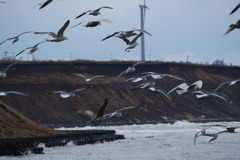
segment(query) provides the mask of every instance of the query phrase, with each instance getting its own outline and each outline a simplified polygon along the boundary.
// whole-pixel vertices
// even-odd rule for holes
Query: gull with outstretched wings
[[[85,78],[83,79],[87,82],[91,81],[96,78],[101,78],[106,76],[104,75],[98,75],[91,77],[86,77],[85,75],[81,74],[73,73],[74,75],[79,76],[83,78]]]
[[[14,37],[9,38],[1,42],[0,45],[1,45],[7,41],[10,40],[12,40],[12,44],[13,44],[19,41],[19,37],[22,35],[33,32],[34,31],[29,31],[21,33],[20,34]]]
[[[89,87],[77,89],[69,92],[63,91],[57,91],[47,93],[49,94],[58,94],[61,95],[59,96],[63,98],[67,98],[74,97],[75,96],[75,92],[77,92],[82,91],[86,89],[91,88],[91,86],[89,86]]]
[[[229,33],[235,29],[240,29],[240,20],[238,20],[235,24],[231,24],[229,27],[229,29],[223,34],[225,35]]]
[[[112,7],[104,6],[102,7],[101,7],[97,9],[93,10],[89,10],[85,12],[84,12],[75,18],[76,19],[86,14],[93,15],[93,16],[97,16],[101,14],[100,11],[100,10],[104,8],[109,9],[114,9]]]
[[[141,33],[142,32],[147,34],[151,36],[152,36],[150,33],[144,30],[140,29],[133,29],[135,30],[125,31],[121,31],[115,32],[112,34],[102,39],[101,41],[103,41],[112,37],[116,37],[119,38],[123,37],[128,38],[129,37],[139,35],[135,32],[140,32]]]
[[[53,32],[34,32],[34,34],[47,34],[55,39],[50,40],[46,40],[46,41],[53,42],[60,42],[68,39],[67,38],[67,37],[64,36],[64,32],[65,30],[68,26],[70,22],[70,20],[67,20],[65,23],[60,29],[57,33],[57,34]]]

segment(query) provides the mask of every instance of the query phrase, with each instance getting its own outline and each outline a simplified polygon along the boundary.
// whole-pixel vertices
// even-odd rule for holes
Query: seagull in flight
[[[230,86],[235,85],[238,81],[239,83],[240,79],[238,79],[231,81],[227,81],[220,84],[213,92],[214,93],[218,91],[222,86],[226,85]]]
[[[47,42],[49,41],[42,41],[40,42],[35,45],[31,47],[28,47],[23,50],[14,56],[16,57],[24,52],[24,51],[29,50],[28,53],[31,54],[32,54],[38,50],[39,50],[38,46],[42,43]]]
[[[79,76],[83,78],[85,78],[83,79],[87,82],[91,81],[96,78],[105,77],[105,75],[98,75],[91,77],[87,77],[82,74],[73,73],[74,75]]]
[[[95,27],[102,24],[101,23],[101,22],[114,23],[110,20],[106,19],[100,19],[102,20],[94,21],[85,21],[81,22],[76,25],[75,25],[72,27],[71,28],[77,27],[79,25],[83,23],[87,23],[86,24],[82,26],[85,27]]]
[[[230,12],[230,16],[232,14],[240,8],[240,3]]]
[[[33,32],[34,31],[28,31],[26,32],[20,33],[20,34],[14,37],[10,38],[7,39],[1,42],[0,45],[1,45],[7,41],[10,40],[12,40],[12,44],[13,44],[19,41],[19,38],[21,35]]]
[[[236,127],[231,127],[224,125],[204,125],[210,127],[208,128],[203,129],[195,134],[194,141],[194,145],[196,145],[196,138],[200,136],[207,136],[214,137],[208,141],[210,142],[217,139],[219,134],[224,133],[238,133],[234,131],[239,128],[240,128],[240,126]],[[207,133],[207,129],[208,131],[209,129],[213,129],[217,131],[217,133]],[[225,130],[221,130],[221,131],[215,128],[211,128],[213,127],[221,127],[225,128]]]
[[[225,35],[229,33],[235,29],[240,29],[240,20],[238,20],[235,24],[231,24],[229,27],[229,29],[223,34]]]
[[[121,31],[115,32],[112,34],[108,36],[101,40],[102,41],[103,41],[112,37],[122,38],[120,37],[130,38],[128,37],[139,35],[135,32],[140,32],[141,33],[142,32],[147,34],[151,36],[152,36],[150,33],[144,30],[140,29],[133,29],[135,30],[125,31]]]
[[[74,90],[70,92],[62,91],[57,91],[47,93],[49,94],[58,94],[61,95],[59,96],[63,98],[67,98],[74,97],[75,96],[75,92],[77,92],[82,91],[86,89],[91,88],[91,85],[90,87],[82,88]]]
[[[109,9],[114,9],[112,7],[104,6],[102,7],[101,7],[97,9],[93,10],[89,10],[85,12],[84,12],[75,18],[76,19],[86,14],[92,15],[95,16],[101,15],[100,10],[104,8]]]
[[[18,61],[15,61],[15,62],[10,64],[2,71],[0,71],[0,76],[1,78],[5,78],[7,75],[7,71],[14,65],[18,63],[18,62],[19,61],[23,58],[21,57]]]
[[[179,94],[180,95],[188,93],[195,91],[199,89],[201,89],[201,88],[203,84],[202,80],[199,80],[195,82],[190,85],[188,85],[185,83],[183,83],[175,87],[167,93],[169,94],[174,91],[175,89],[178,95]],[[177,89],[179,88],[181,90],[176,90]]]
[[[127,69],[120,73],[116,79],[114,81],[118,80],[122,75],[125,75],[130,72],[133,72],[137,69],[134,67],[142,63],[146,63],[142,61],[143,62],[138,62],[133,65],[128,67]]]
[[[100,107],[97,112],[97,114],[93,113],[91,110],[87,110],[82,112],[83,111],[78,111],[78,112],[86,115],[92,119],[91,123],[92,125],[96,125],[100,123],[105,120],[107,116],[105,114],[104,116],[104,111],[106,107],[108,104],[108,100],[109,99],[105,98],[103,103]]]
[[[68,39],[67,38],[67,37],[64,36],[64,32],[65,30],[68,26],[70,22],[70,20],[67,20],[65,23],[60,29],[57,34],[53,32],[34,32],[34,34],[47,34],[55,39],[50,40],[46,40],[46,41],[53,42],[60,42]]]
[[[143,32],[142,32],[136,36],[135,37],[132,41],[131,41],[124,37],[118,37],[123,40],[127,45],[125,48],[125,51],[129,52],[129,51],[134,48],[139,44],[137,42],[138,38],[142,36],[143,34]]]
[[[9,94],[17,94],[27,96],[26,94],[16,91],[0,91],[0,96],[5,96]]]
[[[222,96],[219,95],[213,92],[206,91],[202,90],[197,90],[199,91],[195,91],[191,92],[191,93],[195,94],[196,98],[201,99],[209,97],[216,97],[228,102],[230,103],[232,102],[228,100]]]

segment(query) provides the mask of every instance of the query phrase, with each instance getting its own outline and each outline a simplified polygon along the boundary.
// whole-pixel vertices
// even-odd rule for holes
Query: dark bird
[[[92,125],[96,125],[102,122],[106,119],[106,115],[104,115],[104,111],[108,103],[108,99],[106,97],[103,103],[97,112],[97,114],[93,113],[91,110],[87,110],[83,112],[81,111],[77,111],[80,113],[84,114],[88,116],[92,119],[91,123]]]
[[[101,9],[105,8],[110,9],[114,9],[112,7],[104,6],[102,7],[101,7],[95,10],[89,10],[85,12],[84,12],[75,18],[76,19],[86,14],[93,15],[93,16],[97,16],[101,14],[100,11]]]
[[[240,29],[240,20],[238,20],[235,24],[231,24],[229,27],[229,29],[223,34],[225,35],[229,33],[235,29]]]

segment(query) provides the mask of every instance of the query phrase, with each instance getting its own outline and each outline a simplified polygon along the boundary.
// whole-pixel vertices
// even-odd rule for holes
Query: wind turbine
[[[146,9],[150,9],[146,6],[146,1],[144,0],[144,5],[139,5],[140,9],[141,26],[141,29],[144,30],[144,26],[145,20]],[[144,61],[145,61],[145,42],[144,33],[141,37],[141,60]]]

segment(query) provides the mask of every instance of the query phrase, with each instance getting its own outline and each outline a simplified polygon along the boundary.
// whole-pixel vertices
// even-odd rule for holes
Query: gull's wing
[[[97,115],[90,110],[86,110],[86,111],[81,112],[83,111],[78,111],[76,112],[81,113],[91,118],[92,119],[94,119],[96,116]]]
[[[54,0],[48,0],[40,6],[39,10],[45,7],[53,1]]]
[[[145,33],[151,36],[153,35],[148,32],[144,30],[140,29],[136,29],[131,31],[137,31]]]
[[[48,94],[59,94],[57,93],[62,94],[68,94],[66,92],[62,91],[54,91],[52,92],[48,92]]]
[[[76,19],[90,12],[91,12],[93,11],[89,10],[85,12],[84,12],[78,16],[74,18]]]
[[[87,77],[82,74],[73,73],[73,74],[81,77],[85,79],[87,79]]]
[[[188,87],[190,87],[194,85],[198,87],[200,90],[203,84],[203,81],[201,80],[199,80],[195,82]]]
[[[35,34],[46,34],[54,38],[58,36],[53,32],[32,32]]]
[[[102,20],[98,20],[101,21],[109,23],[113,23],[114,22],[108,19],[100,19]]]
[[[126,37],[117,37],[123,40],[127,45],[131,43],[130,42]]]
[[[80,25],[81,24],[83,23],[81,22],[71,27],[71,29]]]
[[[185,81],[185,80],[181,78],[174,75],[168,74],[163,74],[163,76],[167,76],[178,80]]]
[[[16,57],[22,53],[29,48],[25,48],[25,49],[16,54],[14,57]]]
[[[178,88],[186,90],[189,86],[185,83],[183,83],[175,87],[171,90],[167,93],[169,94]]]
[[[234,80],[229,83],[228,86],[235,85],[239,80],[240,82],[240,79],[236,79],[238,80]]]
[[[7,66],[3,71],[5,73],[14,65],[18,62],[16,60],[15,62]]]
[[[155,87],[149,87],[151,88],[147,88],[152,91],[156,91],[161,93],[166,96],[166,97],[172,101],[171,97],[170,96],[170,95],[159,89],[153,88]]]
[[[140,107],[140,105],[136,105],[138,106],[132,106],[123,108],[117,111],[119,111],[120,112],[124,110],[138,108],[136,107]]]
[[[108,99],[106,97],[104,101],[104,102],[99,109],[96,115],[96,117],[100,117],[104,115],[104,111],[108,103]]]
[[[128,69],[125,70],[121,73],[120,73],[116,79],[114,81],[118,80],[123,74],[127,73]]]
[[[97,76],[93,76],[91,79],[103,77],[105,77],[105,75],[95,75]]]
[[[96,11],[98,11],[103,8],[112,9],[114,9],[112,7],[104,6],[102,7],[101,7],[95,10]]]
[[[136,36],[131,42],[132,43],[136,42],[138,38],[142,36],[143,34],[143,32],[142,32]]]
[[[219,85],[218,86],[213,92],[214,93],[222,87],[223,85],[231,83],[230,81],[226,81],[228,82],[224,82]]]
[[[23,95],[27,96],[28,95],[21,92],[15,91],[8,91],[4,93],[10,94],[8,93],[16,94]]]
[[[230,15],[234,13],[234,12],[240,8],[240,2],[230,13]]]
[[[229,101],[225,98],[217,94],[213,93],[212,93],[209,95],[217,97],[228,102]]]
[[[229,29],[223,34],[225,35],[229,33],[235,29],[234,27],[229,27]]]
[[[82,88],[74,90],[73,92],[76,92],[84,90],[88,88],[87,86],[86,88]]]
[[[142,61],[138,62],[131,66],[133,66],[133,67],[142,63],[145,63],[145,61]]]
[[[65,30],[68,26],[70,22],[70,20],[67,20],[60,30],[58,31],[57,36],[58,37],[63,36]]]
[[[116,32],[102,39],[101,41],[103,41],[109,38],[113,37],[120,32]]]

